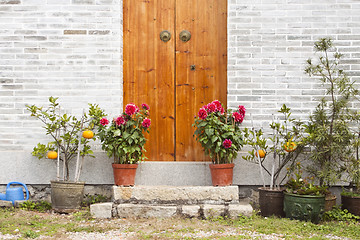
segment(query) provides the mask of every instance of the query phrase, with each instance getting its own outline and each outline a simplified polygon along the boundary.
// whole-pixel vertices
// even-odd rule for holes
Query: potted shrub
[[[351,150],[349,147],[351,144],[352,134],[350,130],[351,120],[353,113],[350,102],[359,93],[354,87],[354,82],[350,80],[346,74],[339,66],[339,62],[342,56],[333,46],[333,41],[329,38],[322,38],[318,41],[314,43],[314,50],[321,53],[315,64],[311,59],[307,60],[307,64],[305,71],[309,76],[313,76],[320,80],[324,89],[324,97],[322,97],[314,112],[311,114],[309,122],[305,126],[305,131],[307,135],[303,142],[312,149],[309,158],[311,162],[306,170],[318,180],[320,185],[330,186],[336,183],[340,179],[343,172],[343,166],[344,162],[351,154]],[[326,198],[330,200],[326,210],[331,210],[336,200],[335,196],[329,196]],[[332,52],[334,57],[329,57]]]
[[[236,111],[228,110],[224,109],[222,104],[217,100],[214,101],[204,106],[200,109],[193,125],[195,128],[194,135],[203,148],[206,155],[210,156],[212,163],[209,165],[212,178],[212,182],[213,186],[226,186],[232,184],[233,174],[233,169],[234,165],[233,160],[237,157],[237,153],[243,145],[242,131],[240,130],[239,125],[243,122],[245,115],[245,107],[240,105]]]
[[[259,201],[261,213],[262,216],[269,216],[273,215],[282,217],[286,216],[283,210],[284,189],[281,185],[286,177],[285,168],[294,166],[294,165],[297,158],[302,151],[304,147],[301,141],[302,135],[301,126],[301,122],[297,121],[291,117],[291,109],[284,104],[278,112],[282,114],[284,120],[275,122],[275,120],[269,125],[273,132],[272,136],[264,137],[264,133],[262,129],[258,130],[245,128],[245,143],[251,147],[251,148],[247,155],[243,156],[243,159],[259,165],[260,174],[263,184],[263,186],[259,188]],[[268,184],[266,184],[264,173],[270,178]]]
[[[347,178],[346,179],[349,183],[348,188],[341,193],[341,200],[343,209],[347,209],[351,213],[360,216],[360,161],[359,157],[360,139],[360,127],[356,128],[358,129],[354,129],[352,143],[350,149],[352,152],[348,159],[345,160],[345,170],[347,174]],[[360,126],[360,112],[356,112],[358,113],[354,115],[354,119],[358,126]]]
[[[149,128],[151,124],[151,121],[149,117],[149,113],[150,107],[146,104],[142,104],[141,110],[134,104],[127,104],[123,113],[119,116],[115,118],[110,122],[107,118],[97,118],[98,133],[97,133],[102,144],[102,149],[105,150],[108,156],[113,158],[112,168],[113,167],[115,185],[122,186],[133,186],[135,183],[136,170],[139,162],[145,159],[144,151],[145,152],[144,146],[146,142],[145,133],[149,133]]]
[[[31,116],[35,117],[43,123],[47,134],[53,139],[46,144],[39,143],[34,148],[32,154],[40,159],[47,157],[47,158],[56,160],[57,172],[57,176],[56,180],[51,181],[51,199],[53,209],[60,212],[70,212],[79,208],[83,197],[84,187],[85,182],[80,182],[80,175],[85,156],[93,157],[93,152],[89,143],[91,139],[95,140],[93,133],[90,129],[93,125],[93,118],[89,117],[91,115],[103,116],[103,112],[95,105],[90,105],[87,115],[84,112],[80,118],[63,113],[58,102],[58,98],[50,97],[49,100],[50,104],[48,108],[38,107],[35,105],[27,105],[27,110],[31,112]],[[75,171],[71,172],[74,176],[73,180],[70,180],[70,169],[71,163],[76,157]],[[62,176],[60,176],[60,167],[62,164]]]
[[[300,220],[310,221],[314,223],[318,223],[321,219],[323,212],[324,214],[325,200],[325,196],[328,192],[327,187],[323,186],[315,185],[307,179],[302,179],[302,172],[300,163],[298,162],[295,166],[294,172],[295,178],[291,177],[291,174],[289,174],[291,178],[288,181],[285,185],[286,189],[284,195],[284,210],[287,218],[293,219]],[[314,177],[310,179],[313,181]]]

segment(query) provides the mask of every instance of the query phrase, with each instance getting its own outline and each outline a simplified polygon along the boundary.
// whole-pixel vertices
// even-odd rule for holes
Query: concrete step
[[[113,202],[118,203],[129,203],[152,204],[164,204],[183,205],[216,204],[239,204],[239,192],[237,186],[216,187],[208,186],[139,186],[129,187],[113,186]]]
[[[101,203],[90,205],[90,211],[93,216],[97,218],[109,218],[113,217],[126,218],[167,218],[179,216],[179,217],[200,218],[204,219],[209,218],[215,218],[220,216],[235,219],[240,216],[244,216],[248,217],[252,215],[254,209],[248,204],[240,204],[218,205],[207,204],[201,205],[179,205],[163,204],[159,205],[143,204],[133,204],[129,203],[121,204],[115,204],[111,202],[109,203]]]

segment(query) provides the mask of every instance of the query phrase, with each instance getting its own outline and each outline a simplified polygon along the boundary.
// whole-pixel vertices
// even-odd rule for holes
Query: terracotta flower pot
[[[331,211],[336,204],[336,199],[338,198],[334,195],[327,195],[325,198],[325,212],[330,211]]]
[[[209,165],[212,179],[212,182],[213,186],[227,186],[232,185],[233,177],[233,173],[234,163],[230,163],[232,164],[211,164]]]
[[[261,213],[262,216],[266,217],[274,215],[275,216],[281,217],[285,217],[285,213],[283,209],[284,205],[284,195],[283,193],[284,189],[271,189],[268,187],[263,187],[259,188],[259,201]]]
[[[114,176],[114,181],[115,185],[120,186],[134,186],[135,184],[135,180],[136,172],[138,165],[139,164],[112,164]]]

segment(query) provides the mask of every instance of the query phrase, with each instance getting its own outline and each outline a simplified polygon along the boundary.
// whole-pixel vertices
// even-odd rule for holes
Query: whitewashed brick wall
[[[62,105],[76,115],[89,103],[97,103],[111,114],[119,113],[122,105],[122,0],[0,0],[0,184],[17,179],[32,183],[48,183],[49,178],[43,169],[54,168],[48,161],[40,162],[29,155],[35,143],[44,138],[44,131],[39,127],[40,123],[29,116],[25,108],[26,104],[46,104],[49,96],[58,96]],[[354,0],[228,0],[228,105],[234,107],[242,103],[253,114],[256,126],[267,126],[273,114],[285,103],[293,109],[295,116],[306,118],[324,92],[317,81],[306,76],[303,71],[306,59],[313,56],[313,43],[321,37],[332,37],[341,52],[345,54],[344,67],[355,81],[360,79],[360,1]],[[93,168],[98,169],[96,176],[90,171],[87,181],[94,183],[111,183],[110,167],[104,167],[104,164],[95,159]],[[258,181],[252,181],[255,175],[242,169],[246,175],[235,181],[240,184],[254,184]],[[249,125],[250,121],[245,121],[245,125]]]
[[[119,112],[122,105],[122,58],[121,54],[122,18],[122,0],[0,0],[0,124],[0,151],[19,151],[31,149],[38,140],[45,137],[42,130],[38,128],[40,123],[36,120],[29,117],[29,113],[25,109],[25,104],[47,105],[49,96],[59,97],[60,103],[68,110],[75,114],[81,113],[83,108],[88,108],[87,103],[97,103],[110,111]]]
[[[271,114],[276,112],[285,103],[293,109],[293,115],[305,119],[316,105],[319,98],[325,93],[317,80],[309,78],[304,72],[305,62],[309,57],[313,57],[313,43],[321,37],[332,37],[340,52],[344,54],[343,67],[353,79],[360,82],[360,1],[352,0],[229,0],[228,13],[228,81],[229,85],[228,94],[228,101],[230,106],[245,105],[249,113],[253,114],[256,126],[268,127],[268,123],[271,119]]]

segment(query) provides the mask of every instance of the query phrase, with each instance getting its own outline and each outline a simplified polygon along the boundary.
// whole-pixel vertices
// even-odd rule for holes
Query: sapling
[[[273,130],[272,136],[264,137],[263,129],[255,130],[257,129],[249,129],[245,128],[244,133],[246,144],[251,146],[251,149],[246,156],[243,156],[243,159],[260,165],[260,172],[264,187],[266,184],[263,174],[263,169],[270,178],[270,182],[269,183],[270,189],[277,188],[282,184],[286,177],[283,171],[286,167],[292,168],[294,165],[297,158],[304,148],[300,140],[302,137],[301,122],[291,118],[291,109],[284,104],[278,112],[282,114],[283,118],[282,122],[275,122],[275,117],[269,127]],[[261,159],[259,152],[260,149],[267,153]],[[296,146],[292,148],[288,146]],[[266,161],[270,161],[269,165]]]
[[[40,120],[44,125],[44,129],[46,130],[46,135],[50,135],[53,140],[48,142],[47,144],[38,143],[36,147],[34,147],[32,154],[40,159],[46,157],[48,151],[57,151],[57,178],[59,181],[60,175],[60,162],[63,161],[63,174],[62,181],[69,181],[69,174],[70,176],[69,167],[70,162],[76,155],[78,156],[76,166],[74,181],[75,182],[79,181],[81,167],[83,160],[80,163],[79,156],[83,158],[86,156],[94,157],[91,148],[89,139],[81,138],[84,125],[88,125],[88,129],[94,127],[94,119],[88,116],[97,116],[101,117],[104,116],[104,112],[96,105],[91,105],[90,103],[88,114],[83,113],[80,119],[74,116],[70,116],[65,113],[61,113],[59,103],[57,102],[58,98],[49,97],[50,104],[47,108],[39,107],[35,105],[27,105],[27,110],[31,112],[31,116],[33,116]]]
[[[307,64],[305,71],[310,77],[314,77],[319,80],[324,88],[325,96],[321,98],[314,112],[311,114],[309,122],[305,126],[305,131],[308,135],[305,139],[305,143],[312,148],[309,157],[312,163],[307,167],[307,171],[319,180],[320,185],[332,185],[339,179],[343,170],[342,165],[351,153],[348,146],[350,145],[353,136],[350,128],[351,116],[354,112],[351,109],[351,102],[358,94],[358,90],[354,87],[354,83],[340,67],[340,60],[343,55],[337,52],[333,45],[333,41],[329,38],[322,38],[318,41],[314,43],[314,50],[319,53],[316,64],[310,59],[307,60]]]

